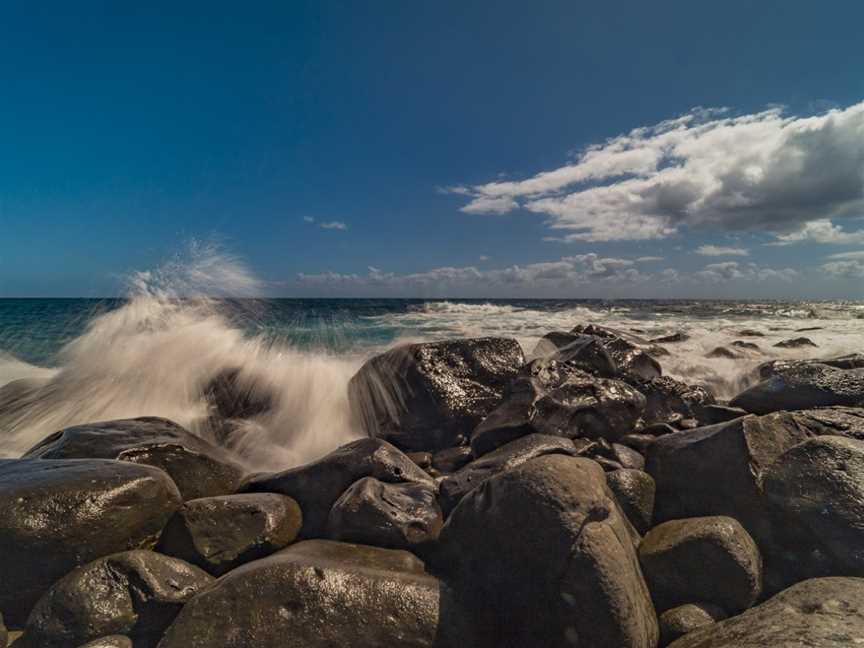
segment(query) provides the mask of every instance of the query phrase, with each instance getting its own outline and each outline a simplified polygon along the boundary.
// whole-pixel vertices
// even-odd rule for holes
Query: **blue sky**
[[[155,267],[194,240],[219,240],[262,278],[268,294],[289,296],[786,297],[864,298],[864,49],[861,44],[864,4],[859,2],[589,3],[567,2],[322,2],[181,3],[6,3],[0,20],[0,296],[103,296],[117,293],[129,271]]]

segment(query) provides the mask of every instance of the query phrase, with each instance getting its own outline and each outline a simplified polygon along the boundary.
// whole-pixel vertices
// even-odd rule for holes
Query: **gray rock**
[[[740,407],[752,413],[763,414],[781,410],[797,410],[828,406],[857,406],[864,405],[864,369],[839,369],[823,364],[811,364],[801,363],[793,365],[754,385],[740,393],[729,402],[732,407]]]
[[[387,483],[411,482],[430,485],[434,483],[431,477],[394,446],[380,439],[365,438],[347,444],[337,449],[316,462],[271,475],[260,475],[252,478],[240,488],[245,492],[266,492],[279,493],[293,498],[300,506],[303,517],[302,535],[307,538],[324,536],[328,516],[334,503],[351,484],[364,477],[373,477]]]
[[[149,551],[137,550],[111,555],[77,568],[54,584],[37,603],[28,618],[25,634],[28,644],[45,648],[73,646],[113,634],[123,634],[133,638],[138,647],[154,646],[185,602],[211,585],[214,579],[203,571],[183,561]]]
[[[660,634],[660,647],[666,646],[673,641],[695,630],[712,624],[727,617],[721,608],[711,604],[692,603],[679,606],[666,611],[659,616]]]
[[[407,552],[318,540],[298,543],[267,558],[247,564],[222,577],[215,586],[192,599],[183,609],[160,643],[158,648],[282,648],[287,645],[320,648],[349,645],[354,648],[457,646],[447,641],[447,633],[454,633],[464,646],[475,645],[471,637],[465,635],[457,618],[460,609],[452,603],[449,590],[435,578],[425,573],[422,562]]]
[[[634,527],[641,534],[647,533],[652,524],[655,494],[655,484],[651,476],[641,470],[631,469],[621,469],[605,473],[607,484],[614,495],[620,507]]]
[[[695,600],[716,604],[732,613],[737,613],[753,605],[762,591],[762,561],[757,545],[737,520],[722,515],[669,521],[653,528],[647,533],[639,547],[639,559],[657,610],[664,611]]]
[[[369,435],[382,438],[401,448],[412,450],[436,450],[458,445],[484,417],[499,404],[504,388],[524,363],[523,351],[516,341],[507,338],[478,338],[463,340],[405,345],[374,357],[365,363],[349,383],[349,397],[352,407]]]
[[[864,636],[864,580],[857,578],[819,578],[801,582],[742,614],[691,632],[671,644],[669,648],[796,648],[800,647],[843,648],[860,643]]]
[[[59,459],[113,459],[158,467],[168,473],[176,483],[184,500],[231,493],[235,491],[245,471],[223,449],[196,436],[170,420],[156,417],[108,421],[68,427],[49,436],[25,453],[24,458]]]
[[[299,505],[291,497],[270,493],[249,493],[192,500],[188,502],[172,517],[162,534],[158,548],[164,554],[177,557],[195,565],[216,576],[221,575],[242,564],[269,555],[293,542],[296,538],[302,525],[302,515]]]
[[[107,460],[0,460],[0,583],[0,610],[12,627],[21,627],[34,604],[53,583],[76,567],[103,556],[124,550],[154,546],[165,524],[181,504],[180,495],[173,482],[164,471],[154,467]]]
[[[443,517],[434,489],[428,485],[408,483],[400,484],[388,484],[371,477],[356,481],[336,502],[329,515],[327,536],[333,539],[394,549],[408,549],[437,540],[443,523]]]
[[[493,477],[463,499],[451,515],[440,536],[444,565],[474,609],[489,610],[495,618],[486,629],[489,645],[508,647],[579,645],[654,648],[659,637],[656,616],[636,558],[633,544],[634,532],[609,491],[601,468],[592,460],[556,455],[539,457],[515,469]]]

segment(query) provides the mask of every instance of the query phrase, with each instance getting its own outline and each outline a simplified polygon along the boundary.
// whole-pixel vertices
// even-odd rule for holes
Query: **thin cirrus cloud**
[[[583,150],[572,163],[518,181],[498,181],[449,189],[469,199],[460,210],[475,214],[503,214],[520,208],[543,216],[555,234],[547,239],[566,242],[664,239],[688,229],[761,232],[773,235],[780,246],[799,242],[844,243],[864,241],[864,230],[846,232],[833,221],[864,215],[864,102],[812,116],[789,116],[779,107],[751,114],[733,115],[726,109],[695,109],[680,117],[634,130]]]
[[[728,247],[712,245],[703,245],[695,249],[695,253],[702,256],[709,256],[713,257],[724,256],[749,256],[750,252],[746,249],[737,247]]]
[[[303,222],[311,224],[317,224],[320,228],[328,230],[347,230],[348,226],[345,222],[339,221],[335,221],[317,222],[315,218],[308,216],[303,216]]]

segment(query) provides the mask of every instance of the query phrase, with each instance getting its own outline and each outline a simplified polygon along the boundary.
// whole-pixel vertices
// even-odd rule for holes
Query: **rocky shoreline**
[[[201,390],[210,407],[212,439],[206,440],[163,418],[150,417],[72,426],[47,437],[19,459],[0,461],[0,646],[7,645],[6,627],[16,630],[15,648],[189,648],[366,647],[517,648],[572,646],[591,648],[846,646],[864,642],[864,355],[812,361],[772,361],[761,365],[757,382],[727,403],[718,403],[708,389],[665,377],[659,361],[682,336],[647,341],[629,332],[582,325],[543,337],[529,362],[515,339],[483,338],[406,345],[370,359],[350,381],[348,397],[367,435],[307,465],[271,474],[248,474],[230,453],[232,425],[266,411],[280,395],[257,388],[255,377],[227,369]],[[26,396],[26,384],[0,387],[0,408]]]

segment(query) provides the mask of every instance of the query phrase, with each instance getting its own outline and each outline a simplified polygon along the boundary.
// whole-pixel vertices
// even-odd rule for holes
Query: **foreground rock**
[[[89,642],[79,648],[133,648],[133,641],[124,635],[109,635],[111,636],[102,637]]]
[[[642,535],[649,530],[652,524],[655,495],[655,484],[653,478],[642,470],[632,469],[620,469],[606,473],[606,481],[622,510],[638,532]]]
[[[24,458],[59,459],[112,459],[155,466],[167,472],[177,485],[184,500],[231,493],[235,491],[244,473],[242,467],[230,458],[224,450],[194,435],[170,420],[155,416],[95,423],[69,427],[51,435],[25,453]]]
[[[639,547],[639,559],[657,609],[662,611],[694,601],[702,601],[717,605],[731,613],[737,613],[753,605],[762,591],[762,562],[758,547],[740,523],[730,517],[714,516],[668,521],[650,530]]]
[[[643,418],[646,425],[671,422],[675,423],[683,419],[687,419],[699,416],[703,409],[714,404],[715,399],[712,393],[703,386],[690,385],[667,376],[661,376],[648,381],[631,380],[630,384],[645,396],[646,402]]]
[[[722,609],[710,604],[686,604],[665,611],[659,616],[660,636],[660,647],[666,646],[675,640],[699,628],[711,625],[727,616]]]
[[[324,536],[326,530],[327,519],[334,503],[354,482],[365,477],[373,477],[383,482],[392,483],[410,482],[430,485],[434,483],[431,477],[394,446],[380,439],[365,438],[344,445],[316,462],[271,475],[260,475],[249,480],[241,489],[247,492],[266,492],[279,493],[293,498],[300,506],[303,517],[302,535],[307,538]]]
[[[207,383],[204,388],[204,396],[216,417],[223,419],[242,419],[254,417],[269,411],[277,404],[278,396],[278,391],[260,378],[244,372],[239,368],[229,368],[220,372]]]
[[[832,358],[793,360],[773,360],[760,364],[757,370],[759,377],[764,380],[783,372],[791,368],[803,365],[821,364],[840,369],[849,369],[864,368],[864,354],[854,353]]]
[[[800,647],[839,648],[860,644],[864,634],[864,580],[857,578],[837,578],[807,579],[740,615],[691,632],[671,644],[671,648],[796,648]]]
[[[573,329],[571,333],[594,336],[600,339],[604,348],[615,362],[619,375],[625,375],[634,377],[644,380],[650,380],[662,375],[662,369],[659,363],[639,346],[648,344],[647,341],[624,332],[595,325],[579,325]]]
[[[201,570],[183,561],[148,551],[138,550],[111,555],[78,568],[54,584],[35,606],[28,619],[25,634],[28,645],[46,648],[75,646],[113,634],[123,634],[133,639],[137,647],[155,646],[184,603],[209,586],[214,579]]]
[[[477,338],[473,339],[405,345],[374,357],[365,363],[349,383],[349,399],[369,435],[382,438],[401,448],[411,450],[437,450],[457,445],[500,401],[504,387],[516,375],[524,360],[522,349],[515,340],[507,338]]]
[[[162,534],[158,550],[168,555],[177,557],[198,566],[211,574],[219,576],[242,564],[271,554],[294,541],[302,525],[302,516],[299,505],[292,499],[283,495],[267,493],[251,493],[190,500],[172,517]]]
[[[153,547],[171,515],[179,508],[181,501],[177,488],[165,472],[154,467],[107,460],[2,460],[0,464],[0,583],[0,609],[9,624],[20,627],[35,602],[53,583],[76,567],[103,556],[128,549]]]
[[[214,587],[192,599],[183,609],[160,643],[158,648],[282,648],[287,645],[320,648],[349,645],[353,648],[380,648],[384,646],[415,648],[436,646],[475,645],[470,637],[465,635],[447,590],[437,579],[425,573],[423,563],[407,552],[319,540],[299,543],[267,558],[247,564],[222,577]],[[455,633],[461,643],[447,643],[447,634]]]
[[[777,372],[769,378],[743,391],[730,401],[731,406],[740,407],[752,413],[763,414],[781,410],[797,410],[829,406],[857,406],[864,405],[864,369],[840,369],[822,364],[798,363]]]
[[[633,545],[633,531],[608,489],[602,469],[592,460],[555,455],[537,458],[517,468],[493,477],[467,495],[452,513],[440,536],[445,563],[474,609],[493,611],[495,617],[484,630],[488,645],[506,647],[579,645],[653,648],[657,644],[658,630],[656,615],[640,571]]]
[[[412,483],[388,484],[371,477],[367,477],[356,482],[336,501],[331,510],[328,522],[328,537],[338,540],[395,549],[409,549],[436,540],[443,525],[443,518],[434,489],[430,485]]]

